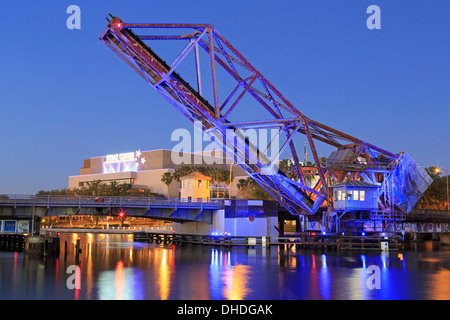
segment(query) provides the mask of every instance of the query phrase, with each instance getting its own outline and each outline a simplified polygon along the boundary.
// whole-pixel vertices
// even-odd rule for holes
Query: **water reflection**
[[[327,259],[325,254],[321,255],[322,264],[319,275],[320,287],[320,293],[322,298],[325,299],[331,299],[331,282],[330,273],[327,266]]]
[[[210,284],[211,298],[214,299],[241,300],[245,299],[250,291],[248,284],[251,273],[251,267],[246,265],[231,265],[231,251],[224,251],[216,249],[212,249],[211,252],[210,275]]]
[[[428,289],[429,296],[425,299],[440,300],[450,300],[450,288],[448,280],[450,279],[450,270],[441,268],[435,273],[428,276],[430,278],[429,285],[429,291]],[[444,278],[448,281],[443,281]]]
[[[161,261],[159,270],[160,274],[159,280],[160,292],[160,299],[163,300],[167,300],[169,296],[170,288],[170,267],[167,262],[168,256],[167,258],[168,253],[168,249],[163,249],[162,252]]]
[[[0,252],[0,299],[102,299],[111,300],[144,299],[166,300],[173,299],[194,299],[198,300],[221,299],[241,300],[246,299],[408,299],[450,299],[450,250],[426,244],[424,250],[380,253],[376,252],[334,252],[308,251],[295,249],[281,250],[274,248],[270,250],[234,248],[230,249],[195,246],[180,246],[133,243],[131,235],[79,234],[61,235],[61,254],[59,258],[43,259],[13,252]],[[68,290],[66,283],[69,276],[66,271],[69,265],[79,265],[81,272],[81,290]],[[379,276],[381,289],[370,289],[367,284],[370,266],[377,266],[380,272]],[[80,238],[81,253],[77,261],[75,257],[75,245]],[[63,248],[67,242],[67,251]]]

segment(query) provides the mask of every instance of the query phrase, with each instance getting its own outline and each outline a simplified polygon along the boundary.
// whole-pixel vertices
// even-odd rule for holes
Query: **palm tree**
[[[217,186],[216,191],[216,198],[218,198],[219,194],[219,188],[221,181],[221,169],[217,168],[210,168],[209,173],[210,178],[211,176],[212,183],[213,181],[216,185]]]
[[[169,172],[164,172],[166,173],[163,173],[161,180],[165,185],[166,183],[168,193],[167,194],[168,200],[169,198],[169,189],[170,185],[173,181],[175,177],[176,176]]]
[[[102,195],[103,188],[102,181],[100,180],[92,180],[94,181],[87,182],[86,185],[87,185],[86,190],[88,194],[88,195],[97,196]]]
[[[219,169],[220,171],[220,178],[219,176],[220,182],[227,184],[228,185],[232,184],[231,183],[232,178],[233,179],[232,173],[229,172],[231,171],[224,169]],[[225,192],[224,190],[223,197],[224,199],[225,197]]]
[[[425,170],[429,176],[433,179],[433,181],[416,204],[416,208],[443,210],[447,209],[446,185],[444,177],[440,177],[436,171],[436,167],[433,166],[425,168]]]
[[[210,167],[197,166],[193,167],[183,166],[176,170],[173,174],[174,180],[179,181],[181,177],[185,176],[194,172],[198,172],[206,176],[211,177],[210,185],[217,185],[216,192],[216,197],[218,197],[219,189],[219,185],[223,182],[229,184],[231,175],[231,182],[234,178],[233,174],[228,170],[220,168]]]
[[[240,198],[248,199],[263,200],[274,200],[272,196],[262,187],[253,179],[249,177],[250,178],[243,179],[239,179],[239,181],[237,185],[239,191],[238,193]]]

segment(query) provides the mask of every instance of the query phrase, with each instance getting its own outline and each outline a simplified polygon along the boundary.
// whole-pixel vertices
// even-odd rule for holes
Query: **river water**
[[[0,252],[0,299],[91,300],[149,299],[154,300],[269,300],[328,299],[349,300],[372,299],[388,300],[399,299],[450,299],[450,248],[431,242],[425,242],[418,247],[401,252],[343,252],[313,250],[283,251],[274,246],[270,249],[220,248],[205,246],[187,246],[134,243],[132,235],[94,234],[61,234],[61,252],[59,257],[43,259],[16,252]],[[77,262],[74,249],[76,238],[80,238],[82,251]],[[70,266],[79,266],[79,282],[74,279],[76,274]],[[68,244],[67,254],[63,248],[66,240]]]

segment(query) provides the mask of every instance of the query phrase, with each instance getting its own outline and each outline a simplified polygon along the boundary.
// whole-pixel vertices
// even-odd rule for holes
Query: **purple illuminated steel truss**
[[[224,152],[289,211],[294,214],[314,214],[321,206],[330,208],[331,199],[330,184],[348,179],[361,179],[387,187],[386,176],[390,174],[401,156],[389,152],[308,118],[295,107],[232,45],[210,24],[149,24],[125,23],[117,17],[112,17],[100,39],[193,123],[201,123],[201,129],[219,143]],[[295,167],[295,180],[287,175],[265,156],[265,152],[260,150],[243,136],[238,129],[250,129],[252,128],[276,128],[283,140],[280,147],[279,154],[283,152],[292,159]],[[308,187],[299,160],[294,144],[293,137],[300,134],[306,135],[320,181],[314,186]],[[320,141],[337,148],[339,152],[351,151],[352,158],[344,161],[331,161],[329,166],[321,163],[316,148],[315,141]],[[154,41],[177,41],[184,44],[170,64],[166,62],[152,50]],[[239,112],[248,97],[259,107],[251,121],[245,121],[242,113]],[[182,62],[193,64],[191,77],[196,83],[195,89],[177,72]],[[385,208],[393,205],[393,198],[386,192],[380,192],[380,207]],[[226,91],[218,79],[218,70],[228,77],[227,81],[235,84]],[[201,76],[200,65],[205,66],[206,58],[207,76]],[[195,58],[184,62],[189,54]],[[266,116],[257,119],[263,112]],[[221,96],[223,101],[219,100],[219,88]],[[230,136],[230,130],[236,133]]]

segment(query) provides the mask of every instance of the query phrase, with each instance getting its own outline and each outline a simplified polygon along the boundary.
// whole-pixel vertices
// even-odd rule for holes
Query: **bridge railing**
[[[450,219],[450,212],[449,210],[445,210],[425,209],[413,209],[410,213],[408,217],[410,220],[413,219],[446,219],[446,220]]]
[[[8,195],[0,195],[0,205],[26,205],[49,206],[76,205],[80,206],[84,205],[105,206],[118,206],[122,207],[131,206],[135,207],[156,206],[180,206],[178,205],[197,207],[204,205],[211,206],[221,206],[223,200],[219,199],[208,199],[210,200],[200,199],[174,198],[173,199],[150,197],[125,197],[103,196],[88,196],[66,195],[30,195],[10,194]]]
[[[450,215],[450,211],[449,210],[445,210],[427,209],[413,209],[411,212],[411,214],[427,214],[444,215]]]

